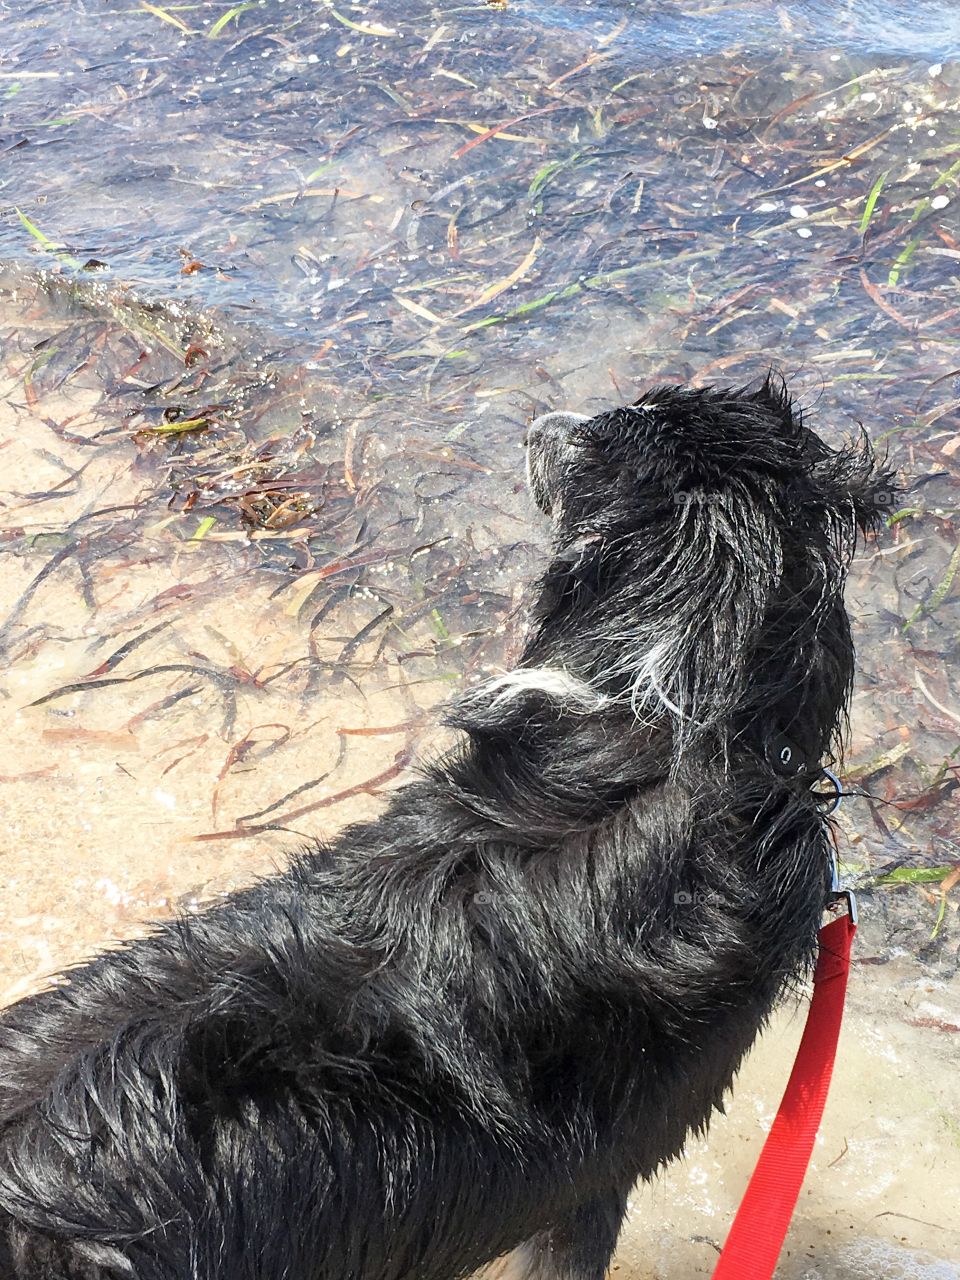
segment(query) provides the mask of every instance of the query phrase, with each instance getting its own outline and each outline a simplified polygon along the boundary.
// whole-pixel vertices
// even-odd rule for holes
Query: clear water
[[[514,296],[519,303],[536,297],[535,286],[563,285],[605,269],[648,264],[668,227],[681,238],[705,232],[759,235],[782,224],[790,205],[805,204],[813,217],[860,190],[896,155],[907,162],[950,153],[950,72],[924,76],[960,50],[960,13],[951,5],[839,4],[599,4],[430,7],[412,4],[343,8],[273,1],[254,5],[210,39],[210,31],[229,6],[208,2],[163,10],[190,34],[133,4],[6,4],[0,90],[4,107],[1,254],[15,260],[38,249],[13,207],[81,262],[97,259],[110,282],[138,285],[168,305],[179,297],[267,325],[300,353],[361,306],[368,314],[350,342],[378,356],[399,353],[422,328],[398,309],[396,295],[434,305],[444,320],[481,294],[501,260],[482,251],[540,233],[543,248]],[[802,183],[795,199],[763,200],[765,188],[802,175],[802,157],[858,143],[896,122],[896,136],[851,171],[834,172],[822,188]],[[458,154],[485,127],[519,116],[515,141],[496,140]],[[730,242],[696,270],[708,282],[738,245]],[[561,166],[533,199],[528,189],[544,164]],[[443,238],[454,215],[462,245],[452,261]],[[818,97],[767,127],[776,112],[809,92]],[[761,155],[713,157],[740,142]],[[818,249],[787,240],[800,264]],[[390,35],[352,31],[342,18]],[[634,211],[635,187],[644,178],[644,195]],[[659,281],[639,281],[648,298]],[[581,60],[594,64],[564,80]]]

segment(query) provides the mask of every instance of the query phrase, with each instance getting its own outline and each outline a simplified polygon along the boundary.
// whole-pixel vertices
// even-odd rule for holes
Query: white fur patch
[[[642,718],[642,709],[653,701],[664,707],[672,714],[682,719],[684,714],[682,710],[668,695],[665,688],[664,670],[668,669],[669,648],[667,641],[661,641],[650,648],[643,656],[631,689],[631,707],[638,718]]]
[[[492,705],[502,704],[526,692],[535,691],[540,692],[581,712],[597,710],[608,702],[607,697],[595,689],[587,682],[561,668],[546,668],[530,667],[519,668],[492,679],[475,690],[475,697],[492,697]]]
[[[558,1271],[552,1266],[548,1255],[533,1243],[522,1245],[475,1276],[473,1280],[559,1280]]]

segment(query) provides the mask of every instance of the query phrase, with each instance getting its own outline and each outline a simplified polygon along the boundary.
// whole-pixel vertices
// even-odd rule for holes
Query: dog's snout
[[[554,411],[539,416],[530,425],[526,434],[528,483],[533,497],[539,508],[546,514],[553,512],[565,464],[573,455],[572,437],[575,429],[590,420],[588,416],[562,411]]]
[[[538,435],[547,435],[568,436],[574,428],[589,420],[588,416],[564,411],[552,411],[535,418],[528,428],[526,437],[528,444]]]

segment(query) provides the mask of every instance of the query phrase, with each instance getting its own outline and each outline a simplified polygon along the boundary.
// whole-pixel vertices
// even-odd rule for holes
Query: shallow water
[[[903,471],[907,491],[882,540],[865,548],[849,587],[861,659],[846,777],[855,792],[841,813],[845,870],[867,889],[849,1041],[822,1150],[850,1154],[814,1174],[784,1276],[950,1276],[960,1252],[947,1201],[960,1158],[950,1087],[957,1046],[958,678],[957,484],[960,23],[954,7],[865,4],[329,6],[270,0],[223,22],[228,5],[0,4],[0,450],[0,550],[0,789],[7,825],[0,921],[0,984],[11,1000],[94,947],[271,869],[289,848],[372,811],[420,753],[442,745],[434,710],[458,683],[511,661],[522,589],[536,568],[544,533],[522,493],[522,434],[530,416],[547,408],[600,409],[660,381],[746,381],[774,363],[786,372],[812,421],[834,443],[863,423]],[[733,1115],[657,1192],[642,1195],[617,1274],[633,1278],[703,1273],[784,1075],[788,1053],[771,1033],[751,1063]]]

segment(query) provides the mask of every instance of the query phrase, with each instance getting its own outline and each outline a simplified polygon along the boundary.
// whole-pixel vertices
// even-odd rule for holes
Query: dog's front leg
[[[627,1192],[613,1188],[609,1193],[581,1205],[566,1222],[527,1241],[489,1272],[486,1280],[602,1280],[606,1277],[625,1213]]]

